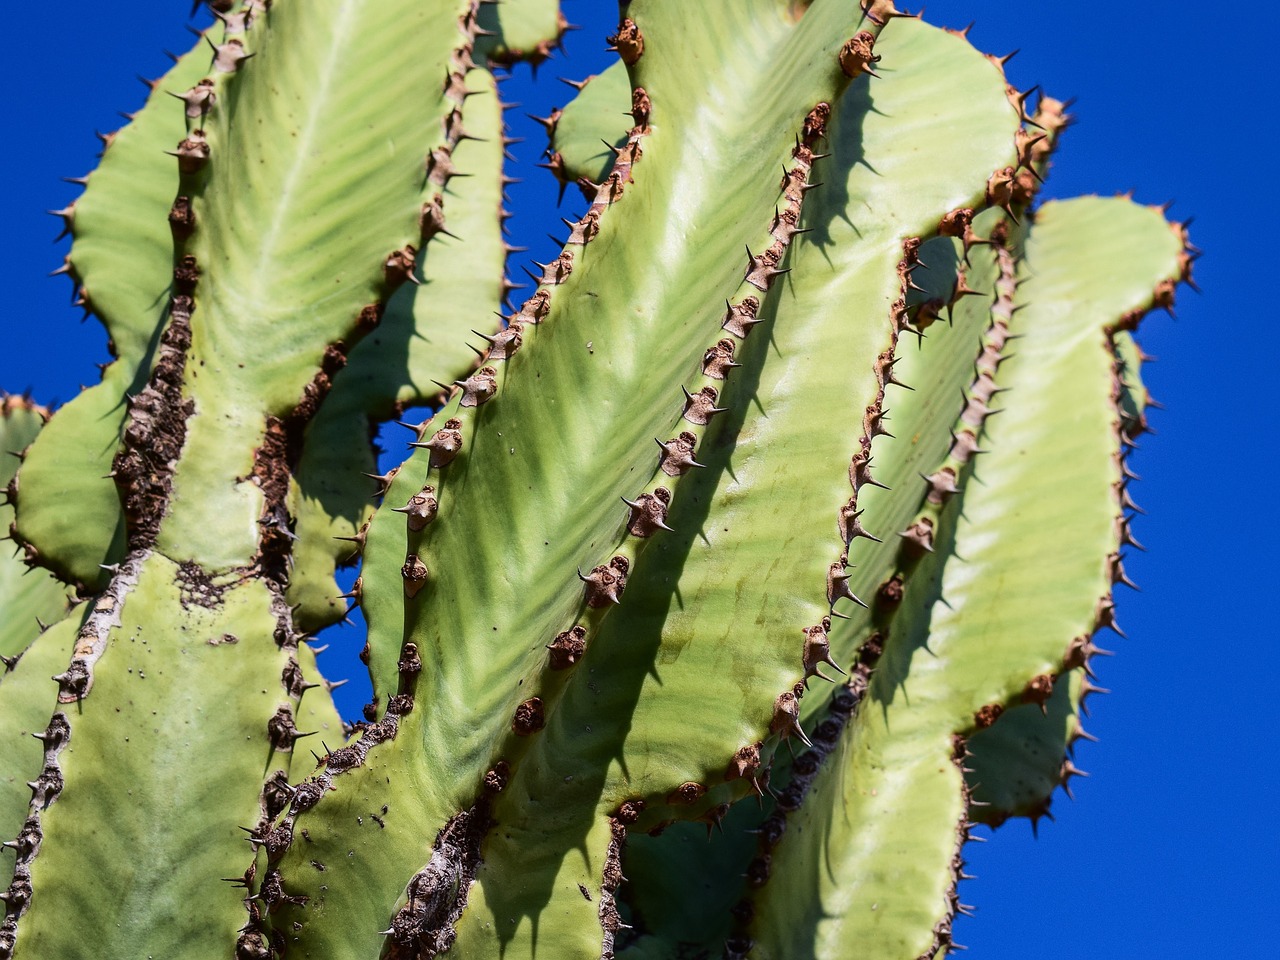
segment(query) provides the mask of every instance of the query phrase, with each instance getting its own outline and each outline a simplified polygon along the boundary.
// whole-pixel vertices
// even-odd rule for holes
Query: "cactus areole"
[[[1099,632],[1118,632],[1114,585],[1124,584],[1134,505],[1126,453],[1146,423],[1138,324],[1153,306],[1168,309],[1196,254],[1182,226],[1124,197],[1038,202],[1068,105],[1009,85],[1000,60],[884,1],[625,2],[609,42],[617,61],[546,118],[548,187],[573,201],[561,253],[530,267],[522,301],[503,231],[508,137],[492,68],[547,59],[568,27],[554,0],[209,0],[215,18],[106,147],[80,198],[58,214],[74,241],[62,271],[114,346],[100,382],[50,416],[21,397],[4,398],[6,518],[20,551],[0,569],[6,621],[0,628],[0,835],[5,841],[0,958],[673,958],[909,960],[949,953],[972,826],[1041,815],[1069,778]],[[373,697],[357,723],[338,718],[312,635],[347,614],[362,608]],[[371,431],[396,419],[410,429],[399,465],[378,469]],[[334,572],[358,564],[360,577],[344,593]]]

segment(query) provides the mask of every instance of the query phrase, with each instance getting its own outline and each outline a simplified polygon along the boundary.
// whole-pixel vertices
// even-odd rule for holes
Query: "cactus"
[[[502,230],[506,134],[492,66],[546,59],[568,24],[548,0],[250,0],[209,3],[217,18],[115,137],[65,220],[74,242],[65,267],[117,353],[100,383],[61,409],[36,437],[27,403],[5,400],[5,438],[28,451],[8,488],[13,534],[44,590],[37,598],[0,569],[5,602],[48,612],[6,624],[0,692],[0,824],[15,858],[0,930],[0,957],[535,957],[915,958],[949,953],[970,827],[1045,814],[1054,789],[1070,780],[1097,631],[1113,629],[1133,506],[1124,454],[1146,424],[1137,323],[1188,279],[1194,254],[1183,227],[1124,197],[1037,202],[1067,105],[1010,87],[1001,61],[883,1],[625,2],[611,43],[618,61],[548,118],[548,166],[565,197],[583,204],[556,258],[531,270],[532,293],[515,305]],[[317,666],[311,634],[345,616],[347,599],[363,609],[373,698],[360,721],[344,725]],[[410,454],[379,475],[370,429],[402,417]],[[343,598],[336,571],[358,561],[361,575]]]

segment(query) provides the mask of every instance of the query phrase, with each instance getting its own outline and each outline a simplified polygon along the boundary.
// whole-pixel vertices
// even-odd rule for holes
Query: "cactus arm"
[[[1079,715],[1088,680],[1082,668],[1064,672],[1056,678],[1046,703],[1023,703],[1005,710],[992,726],[977,731],[968,739],[965,777],[972,820],[996,827],[1012,816],[1029,817],[1034,824],[1047,813],[1053,793],[1060,786],[1070,792],[1070,776],[1081,774],[1069,757],[1072,746],[1084,734]]]
[[[4,615],[0,623],[0,670],[10,670],[27,646],[44,627],[64,617],[68,610],[68,592],[66,587],[41,570],[32,570],[21,558],[21,550],[0,555],[0,596],[3,600]],[[5,456],[0,462],[0,482],[7,494],[6,501],[0,505],[0,530],[9,530],[14,520],[14,508],[19,492],[16,476],[20,460],[38,435],[50,416],[45,409],[18,395],[0,395],[0,451]]]
[[[543,120],[548,130],[548,168],[562,185],[577,191],[576,182],[583,177],[594,183],[599,182],[608,174],[614,154],[609,145],[620,150],[626,139],[626,114],[630,106],[631,86],[626,64],[618,60],[600,74],[586,79],[580,91],[562,110]]]
[[[870,692],[850,731],[814,781],[796,822],[772,853],[772,875],[752,926],[757,956],[846,957],[849,944],[875,944],[871,956],[929,955],[948,944],[959,860],[955,841],[968,833],[960,768],[964,739],[1031,695],[1035,678],[1058,673],[1087,652],[1090,632],[1108,623],[1112,572],[1106,558],[1119,541],[1119,452],[1109,329],[1120,316],[1148,305],[1157,284],[1176,274],[1178,246],[1158,213],[1123,201],[1087,199],[1042,206],[1031,231],[1018,301],[1027,305],[1011,322],[1018,350],[1001,364],[997,380],[1018,397],[983,425],[986,453],[973,465],[976,481],[948,504],[934,549],[912,572]],[[1063,448],[1067,422],[1086,417],[1093,428],[1072,433],[1070,449]],[[805,928],[812,921],[815,937],[797,949],[793,931]],[[1044,531],[1055,531],[1053,555],[1043,557]],[[828,863],[829,875],[814,875],[814,863]]]
[[[66,265],[86,307],[105,324],[114,360],[103,370],[103,379],[60,408],[30,452],[21,472],[25,489],[17,516],[17,535],[37,553],[39,562],[66,580],[94,590],[103,588],[108,576],[99,565],[118,561],[124,554],[124,521],[117,491],[109,475],[127,415],[125,397],[141,390],[153,361],[172,272],[172,241],[166,215],[172,204],[177,177],[172,159],[164,155],[184,134],[183,110],[170,95],[191,89],[209,66],[204,39],[163,77],[151,83],[146,103],[129,124],[110,136],[99,166],[88,176],[84,193],[64,212],[73,241]]]
[[[439,235],[420,255],[423,284],[405,284],[393,295],[378,326],[354,347],[315,419],[308,426],[293,493],[296,537],[288,596],[291,603],[302,605],[295,615],[302,630],[316,630],[342,617],[345,608],[333,571],[354,554],[349,541],[370,516],[373,496],[387,485],[363,475],[378,472],[369,437],[372,422],[391,418],[407,408],[422,406],[440,394],[437,384],[465,377],[476,362],[473,328],[493,333],[503,296],[502,274],[505,251],[498,215],[502,201],[503,136],[502,105],[491,73],[478,69],[467,73],[466,138],[454,148],[456,163],[470,174],[441,193],[445,235]]]
[[[559,7],[559,0],[503,0],[499,3],[485,3],[479,9],[479,24],[484,32],[477,39],[477,62],[483,62],[480,58],[509,67],[521,61],[531,63],[535,69],[552,55],[553,50],[559,47],[567,30],[576,28],[567,23]]]
[[[211,569],[233,568],[255,552],[263,509],[262,465],[255,471],[254,450],[264,445],[264,417],[304,421],[319,397],[327,391],[329,372],[316,369],[327,345],[359,339],[361,311],[404,282],[379,268],[394,252],[421,245],[420,208],[438,189],[423,169],[425,148],[445,145],[444,119],[452,111],[439,69],[462,39],[452,21],[467,5],[458,2],[450,15],[425,6],[409,12],[395,4],[284,5],[261,18],[247,37],[255,58],[220,80],[227,109],[215,109],[202,122],[210,159],[185,174],[178,188],[190,195],[198,227],[178,253],[195,257],[202,275],[195,289],[189,393],[196,410],[187,425],[187,455],[175,470],[173,502],[199,501],[200,510],[174,510],[159,538],[160,549],[179,559],[198,557]],[[386,35],[423,36],[421,50],[403,42],[382,50]],[[254,134],[232,123],[232,115],[256,117]],[[442,156],[434,177],[447,183],[447,156]],[[276,95],[281,77],[287,77],[294,94]],[[225,519],[214,529],[202,519],[211,512]],[[405,97],[422,97],[422,108],[408,110]],[[258,397],[258,411],[245,410],[245,397]],[[343,243],[324,242],[335,231]]]

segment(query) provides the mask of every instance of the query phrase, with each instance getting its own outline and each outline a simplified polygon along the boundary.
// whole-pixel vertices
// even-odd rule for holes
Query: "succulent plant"
[[[16,859],[0,928],[0,957],[589,957],[916,958],[948,953],[970,827],[1041,814],[1071,775],[1097,631],[1113,629],[1133,506],[1124,452],[1146,424],[1136,326],[1152,307],[1169,307],[1195,256],[1183,226],[1124,197],[1036,203],[1068,105],[1009,86],[1001,61],[883,1],[624,2],[611,44],[619,60],[548,118],[548,167],[583,211],[518,306],[506,274],[503,105],[490,67],[546,57],[567,25],[551,0],[251,0],[208,3],[218,17],[108,146],[65,219],[74,241],[65,268],[114,345],[103,379],[38,426],[26,401],[5,400],[5,442],[26,452],[8,486],[13,536],[44,593],[0,570],[7,612],[0,694],[0,826]],[[347,599],[363,608],[373,698],[359,722],[342,723],[310,637],[345,616]],[[424,407],[403,463],[379,475],[372,431]],[[358,561],[361,574],[344,598],[334,574]]]

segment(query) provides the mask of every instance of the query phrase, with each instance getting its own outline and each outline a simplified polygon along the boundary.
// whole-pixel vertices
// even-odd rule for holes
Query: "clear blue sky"
[[[1236,8],[1179,0],[1101,4],[1067,0],[931,0],[927,19],[955,28],[977,19],[971,38],[981,49],[1002,54],[1021,47],[1008,70],[1020,88],[1041,82],[1053,96],[1080,98],[1047,191],[1051,197],[1134,190],[1140,202],[1176,201],[1171,215],[1196,218],[1191,238],[1207,252],[1195,270],[1204,295],[1182,292],[1176,321],[1154,314],[1140,336],[1145,350],[1161,359],[1145,372],[1152,392],[1164,405],[1136,457],[1136,499],[1149,513],[1134,525],[1147,550],[1127,565],[1143,592],[1122,596],[1119,619],[1131,639],[1110,642],[1119,654],[1100,664],[1101,682],[1115,694],[1094,699],[1090,728],[1103,742],[1081,745],[1077,762],[1094,775],[1076,783],[1074,804],[1060,795],[1036,842],[1024,821],[1008,824],[991,843],[968,849],[974,881],[961,886],[961,899],[979,907],[976,919],[959,921],[956,936],[977,957],[1052,960],[1275,956],[1280,838],[1271,809],[1278,789],[1276,631],[1266,611],[1279,595],[1266,568],[1274,536],[1262,504],[1280,477],[1275,394],[1278,329],[1269,309],[1267,232],[1278,223],[1274,186],[1275,45],[1280,19],[1272,4]],[[187,0],[134,0],[121,4],[67,1],[8,5],[1,175],[3,273],[13,292],[5,315],[7,349],[0,351],[0,388],[31,391],[43,402],[65,401],[98,376],[92,364],[106,358],[102,329],[68,306],[68,282],[44,277],[60,262],[64,246],[49,244],[59,226],[42,211],[65,205],[78,191],[58,178],[88,172],[98,147],[93,130],[113,130],[144,96],[135,74],[157,76],[169,66],[162,49],[185,50]],[[568,56],[545,65],[534,88],[524,67],[505,93],[540,114],[572,93],[555,76],[578,78],[601,68],[612,3],[567,0],[566,13],[586,28],[567,38]],[[531,170],[512,205],[526,213],[513,222],[515,239],[546,261],[549,208],[529,198],[550,183],[543,171]],[[516,152],[524,165],[537,161],[541,129],[522,120]]]

